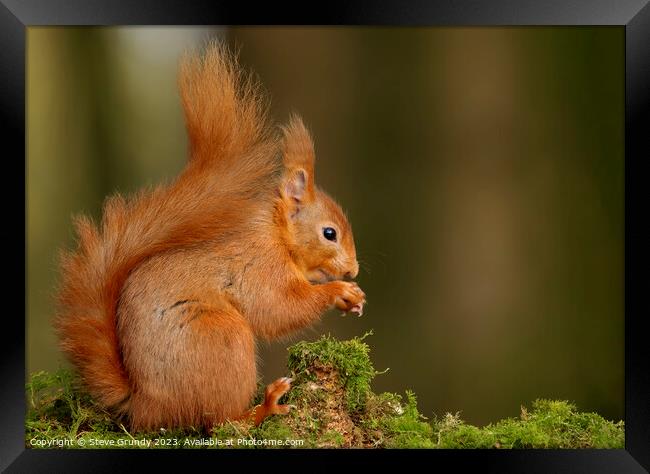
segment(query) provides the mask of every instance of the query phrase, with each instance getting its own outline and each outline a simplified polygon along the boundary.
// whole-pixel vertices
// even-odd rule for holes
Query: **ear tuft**
[[[292,115],[288,124],[282,128],[284,137],[282,149],[284,166],[285,168],[283,182],[283,195],[291,206],[301,205],[314,199],[314,165],[315,157],[313,141],[307,129],[299,116]]]
[[[282,127],[284,137],[283,142],[283,161],[286,168],[304,168],[309,174],[313,174],[313,170],[315,158],[314,147],[313,141],[309,132],[300,117],[294,114],[290,118],[288,125]]]

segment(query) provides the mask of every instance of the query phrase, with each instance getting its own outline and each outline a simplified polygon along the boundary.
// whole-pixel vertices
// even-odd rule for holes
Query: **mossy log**
[[[301,342],[289,348],[288,375],[294,379],[292,388],[281,401],[294,406],[288,415],[270,417],[257,428],[242,422],[230,422],[214,427],[208,434],[192,429],[151,432],[129,432],[123,423],[95,404],[89,395],[84,392],[75,374],[66,368],[53,373],[40,372],[32,375],[27,387],[26,447],[32,448],[360,448],[624,448],[624,423],[607,421],[597,414],[580,412],[568,401],[535,400],[530,409],[522,407],[520,417],[505,419],[480,428],[466,423],[456,413],[428,419],[418,412],[416,396],[408,390],[404,396],[391,393],[374,394],[371,389],[371,381],[377,374],[369,358],[370,347],[364,342],[366,336],[342,342],[326,335],[315,342]],[[262,398],[263,388],[260,384],[257,402]]]

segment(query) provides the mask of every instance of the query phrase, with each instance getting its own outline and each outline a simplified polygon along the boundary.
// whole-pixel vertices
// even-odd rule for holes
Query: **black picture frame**
[[[650,351],[642,327],[649,305],[644,293],[649,289],[647,245],[650,235],[642,230],[647,214],[643,202],[645,195],[643,164],[650,158],[650,142],[647,123],[650,107],[650,7],[647,0],[546,0],[485,0],[335,1],[323,2],[316,8],[310,4],[293,5],[270,2],[255,4],[201,0],[0,0],[0,93],[3,139],[3,202],[6,209],[17,213],[5,224],[2,234],[6,241],[2,267],[6,276],[0,367],[0,468],[9,472],[120,472],[135,469],[155,470],[152,466],[180,459],[189,470],[199,458],[217,471],[227,462],[246,468],[252,462],[270,463],[281,462],[277,470],[365,464],[372,461],[402,467],[405,462],[416,461],[432,468],[448,462],[455,470],[479,469],[483,472],[574,472],[597,473],[647,472],[650,466]],[[625,29],[625,411],[626,446],[624,450],[424,450],[415,451],[393,450],[245,452],[182,451],[69,451],[25,449],[24,435],[25,405],[25,325],[19,311],[25,312],[25,299],[14,296],[25,290],[25,278],[26,252],[21,254],[20,234],[25,232],[26,207],[20,209],[17,203],[20,191],[25,197],[25,69],[26,27],[44,25],[268,25],[394,25],[411,26],[602,25],[619,26]]]

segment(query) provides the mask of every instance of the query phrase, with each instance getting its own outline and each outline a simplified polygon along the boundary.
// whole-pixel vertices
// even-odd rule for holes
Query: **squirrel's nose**
[[[359,266],[357,262],[355,262],[354,267],[351,271],[349,271],[344,275],[345,279],[347,279],[351,280],[357,277],[359,270]]]

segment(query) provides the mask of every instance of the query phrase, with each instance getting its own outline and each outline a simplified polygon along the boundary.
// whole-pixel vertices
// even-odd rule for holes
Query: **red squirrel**
[[[272,340],[312,324],[329,308],[361,314],[366,296],[354,281],[359,269],[351,226],[339,205],[314,183],[314,145],[301,119],[293,115],[287,125],[277,128],[268,118],[268,100],[257,81],[240,67],[236,57],[223,44],[212,42],[199,54],[186,55],[180,65],[179,85],[189,141],[189,159],[183,171],[169,185],[143,190],[128,199],[116,194],[106,200],[100,225],[83,216],[75,218],[78,248],[63,252],[54,324],[63,351],[78,370],[87,389],[98,403],[125,418],[133,431],[194,426],[207,429],[226,420],[247,420],[259,424],[268,415],[288,413],[289,407],[277,402],[290,388],[290,378],[280,378],[266,388],[264,403],[250,408],[257,387],[256,338]]]

